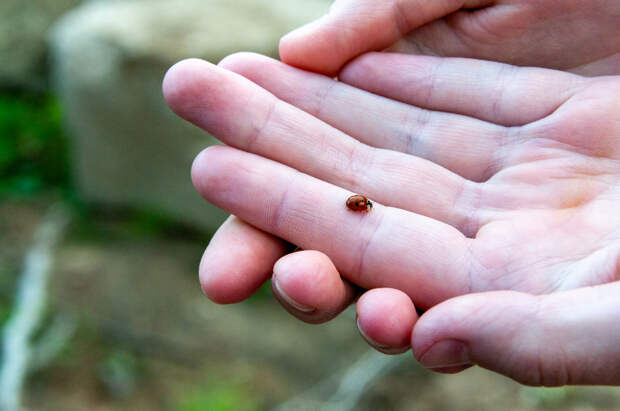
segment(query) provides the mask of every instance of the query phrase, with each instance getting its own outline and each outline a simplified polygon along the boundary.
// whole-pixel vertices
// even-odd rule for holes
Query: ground
[[[350,310],[328,324],[317,326],[302,324],[283,311],[264,288],[252,301],[230,306],[219,306],[207,300],[200,291],[196,274],[198,262],[210,235],[176,227],[155,228],[135,221],[135,216],[91,210],[86,216],[75,213],[74,222],[56,253],[50,285],[49,319],[61,313],[77,325],[74,334],[56,359],[30,377],[24,397],[28,408],[39,410],[165,410],[182,411],[205,410],[268,410],[295,398],[293,409],[315,409],[334,394],[344,373],[369,350],[355,328],[354,311]],[[620,389],[601,387],[576,387],[557,389],[538,389],[522,387],[508,379],[477,368],[455,376],[442,376],[423,370],[407,352],[400,356],[391,371],[371,382],[357,404],[355,410],[526,410],[549,409],[574,410],[611,410],[620,408]],[[7,318],[17,277],[34,229],[40,222],[50,198],[41,198],[25,200],[3,200],[0,207],[0,322]]]

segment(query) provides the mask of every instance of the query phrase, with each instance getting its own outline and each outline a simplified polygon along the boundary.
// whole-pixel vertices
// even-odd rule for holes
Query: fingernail
[[[365,333],[360,325],[359,318],[356,317],[356,322],[358,330],[360,334],[368,344],[372,346],[378,350],[386,354],[399,354],[407,351],[410,347],[403,347],[397,348],[378,343],[371,338]]]
[[[307,306],[298,302],[294,300],[289,296],[285,293],[284,293],[277,280],[276,276],[273,276],[272,280],[273,286],[276,291],[281,298],[289,305],[295,309],[301,312],[305,313],[309,313],[315,310],[315,308]]]
[[[471,364],[465,344],[461,342],[453,340],[444,340],[434,344],[419,360],[422,365],[427,368],[432,369],[449,368],[467,365]]]

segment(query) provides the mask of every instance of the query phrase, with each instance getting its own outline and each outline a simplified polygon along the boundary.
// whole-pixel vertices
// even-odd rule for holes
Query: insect
[[[371,210],[374,204],[365,196],[358,194],[352,196],[347,199],[346,204],[347,208],[353,211],[360,212],[367,212]]]

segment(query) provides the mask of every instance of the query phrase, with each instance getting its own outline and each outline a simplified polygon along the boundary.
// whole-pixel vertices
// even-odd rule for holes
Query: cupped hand
[[[496,290],[516,290],[527,294],[511,293],[517,313],[535,315],[538,295],[613,282],[620,277],[620,165],[618,95],[620,87],[617,77],[589,79],[566,73],[470,60],[382,54],[370,54],[350,64],[340,76],[344,81],[367,88],[368,92],[258,56],[238,55],[223,61],[222,66],[242,74],[263,88],[234,73],[198,60],[184,61],[169,71],[163,88],[168,102],[177,113],[207,130],[232,147],[212,147],[197,157],[192,173],[196,187],[205,198],[245,220],[231,219],[212,240],[201,265],[201,280],[207,294],[220,303],[243,300],[270,275],[272,266],[287,250],[280,238],[315,252],[299,264],[285,264],[298,253],[283,257],[274,268],[276,292],[285,294],[284,305],[302,317],[328,319],[349,303],[355,294],[346,279],[362,288],[392,288],[371,291],[358,311],[365,336],[384,347],[402,348],[402,335],[410,330],[416,316],[412,306],[385,304],[385,294],[403,292],[424,310],[458,295]],[[430,309],[417,324],[413,342],[415,354],[429,366],[453,370],[455,361],[438,361],[427,352],[433,343],[450,337],[439,330],[468,331],[449,325],[463,314],[471,321],[493,318],[478,311],[459,311],[458,298]],[[353,192],[364,193],[376,202],[371,213],[352,213],[343,204]],[[460,365],[471,362],[512,374],[483,360],[461,334],[467,356],[459,353]],[[501,307],[492,324],[501,330],[501,316],[512,302],[503,294],[489,305]],[[371,318],[380,312],[402,320],[383,327]],[[432,314],[453,303],[457,309],[441,316],[449,320],[432,322]],[[522,318],[517,330],[527,337],[523,324],[535,324],[542,317]],[[549,382],[516,374],[511,376],[527,383]],[[373,68],[391,66],[394,75],[384,75]],[[592,375],[560,382],[593,382]],[[471,301],[485,294],[459,298]],[[459,351],[449,345],[444,351],[452,353]]]
[[[284,62],[309,70],[334,75],[350,60],[366,51],[378,51],[388,48],[393,51],[444,56],[470,57],[510,63],[523,66],[528,65],[575,71],[591,75],[620,74],[620,4],[613,0],[596,0],[592,1],[574,0],[557,1],[549,0],[437,0],[433,1],[411,0],[336,0],[329,13],[324,17],[285,36],[280,43],[280,55]]]

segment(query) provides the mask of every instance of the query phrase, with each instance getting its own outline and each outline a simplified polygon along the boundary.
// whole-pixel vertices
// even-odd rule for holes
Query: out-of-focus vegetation
[[[181,396],[175,408],[175,411],[202,411],[206,410],[215,411],[258,411],[259,407],[256,404],[256,399],[251,396],[242,386],[235,384],[223,384],[212,381],[208,381],[202,386],[198,386],[189,390]]]
[[[62,131],[60,106],[52,95],[15,95],[11,93],[0,94],[0,197],[11,196],[31,196],[52,189],[65,196],[70,195],[67,141]]]
[[[1,92],[0,97],[0,200],[7,198],[32,199],[43,193],[55,192],[54,194],[69,199],[71,195],[68,155],[68,146],[61,125],[61,110],[57,101],[52,95],[27,94],[12,92]],[[10,315],[16,276],[18,267],[5,263],[0,265],[0,325],[4,323]]]
[[[177,223],[156,211],[145,209],[119,210],[101,209],[95,210],[81,202],[71,182],[70,156],[69,143],[62,127],[62,109],[56,97],[50,94],[24,94],[9,92],[0,93],[0,198],[34,199],[38,196],[50,194],[70,204],[80,220],[74,227],[81,234],[91,234],[101,228],[93,217],[95,213],[121,222],[123,234],[130,236],[159,236],[182,230]],[[186,231],[182,234],[192,235]]]
[[[90,205],[82,202],[72,182],[69,141],[62,128],[62,108],[53,94],[33,94],[26,92],[2,91],[0,95],[0,202],[12,204],[1,218],[8,219],[29,220],[29,209],[42,210],[50,203],[61,200],[73,213],[73,223],[67,239],[68,244],[90,244],[93,248],[100,244],[102,248],[113,244],[140,244],[137,249],[154,241],[187,242],[205,245],[210,235],[181,225],[156,211],[145,209],[120,209]],[[52,363],[31,376],[31,385],[35,391],[43,389],[50,395],[57,389],[60,397],[64,386],[71,383],[54,383],[67,378],[78,370],[83,374],[83,391],[97,393],[113,403],[121,404],[133,397],[149,398],[141,392],[160,377],[149,361],[150,356],[134,350],[132,343],[113,341],[95,326],[89,324],[89,314],[85,311],[82,315],[73,315],[77,331]],[[260,400],[242,385],[227,381],[218,383],[210,378],[207,384],[201,380],[183,387],[167,400],[169,408],[174,411],[211,410],[216,411],[238,410],[257,411]],[[20,252],[30,241],[24,233],[24,243],[0,250],[0,329],[11,315],[17,280],[23,261]],[[183,271],[191,274],[194,282],[199,258],[198,252]],[[42,328],[46,328],[60,307],[52,301]],[[271,293],[267,283],[252,300],[265,302]],[[130,291],[128,298],[139,298]],[[5,237],[5,245],[10,244],[9,238]]]

